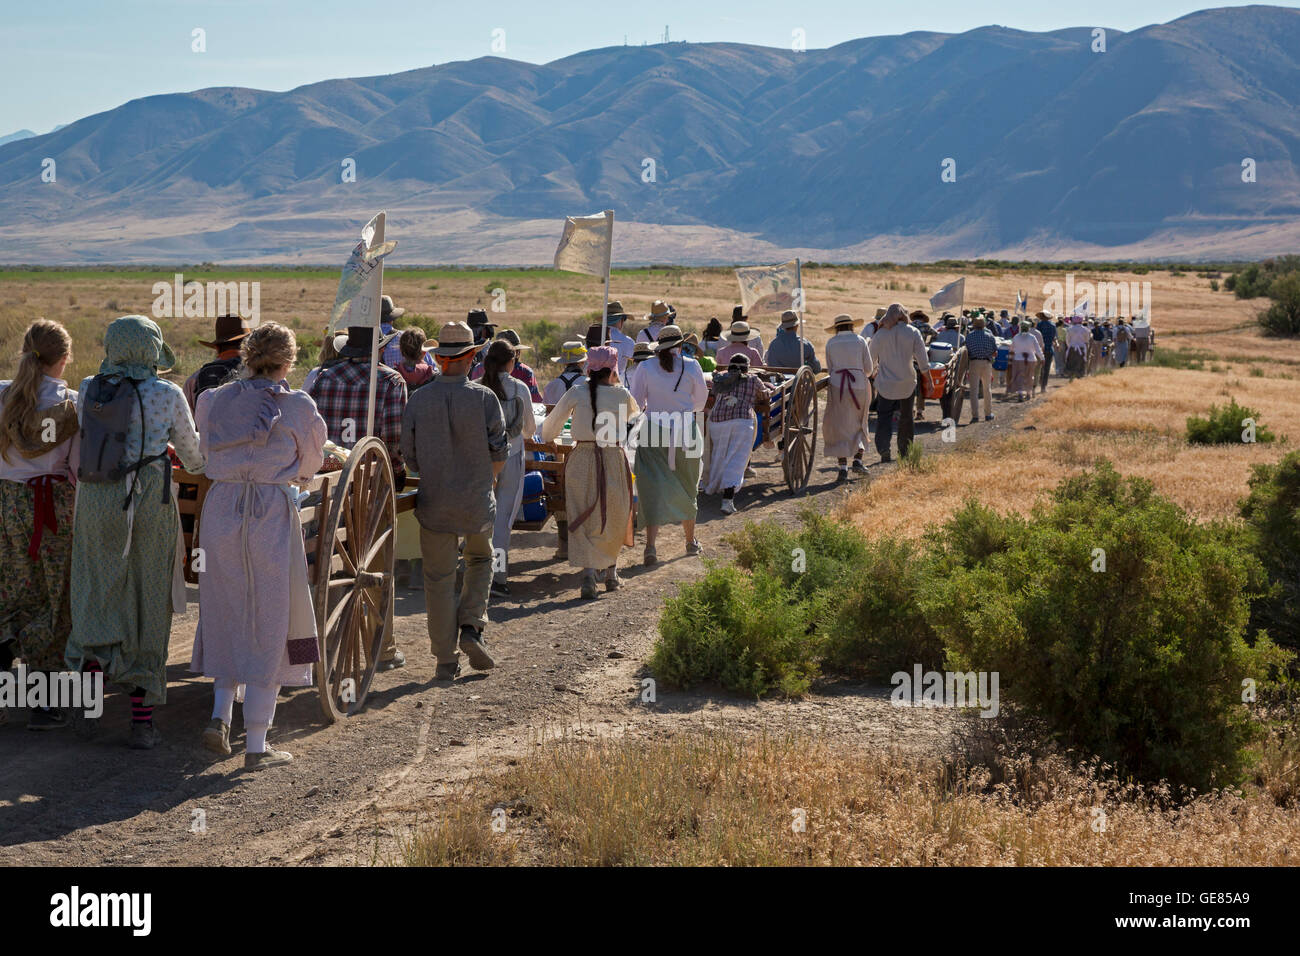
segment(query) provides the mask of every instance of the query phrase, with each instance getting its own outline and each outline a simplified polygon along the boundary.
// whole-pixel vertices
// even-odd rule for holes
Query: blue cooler
[[[530,522],[544,522],[548,514],[542,473],[537,471],[525,472],[523,486],[523,492],[520,516],[523,521]]]
[[[1004,371],[1008,368],[1010,348],[1009,344],[998,346],[992,369],[999,371]]]

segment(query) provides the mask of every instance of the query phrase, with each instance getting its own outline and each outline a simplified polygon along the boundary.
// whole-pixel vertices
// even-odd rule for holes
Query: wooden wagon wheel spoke
[[[326,624],[326,632],[332,632],[342,614],[349,610],[354,602],[356,593],[353,589],[348,594],[330,614]]]

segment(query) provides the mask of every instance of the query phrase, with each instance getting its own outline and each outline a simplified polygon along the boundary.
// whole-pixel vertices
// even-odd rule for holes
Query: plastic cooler
[[[923,382],[923,394],[926,399],[935,400],[942,398],[946,385],[948,373],[946,364],[936,364],[932,363],[930,368],[926,372]]]
[[[522,521],[530,522],[542,522],[546,520],[548,513],[542,473],[537,471],[526,472],[524,476],[521,512]]]
[[[946,365],[951,359],[954,353],[954,349],[952,345],[948,343],[934,342],[929,346],[928,351],[929,362],[932,364],[942,364]]]
[[[1000,371],[1004,371],[1008,368],[1010,355],[1010,345],[1009,344],[999,344],[997,350],[993,365],[994,370]]]

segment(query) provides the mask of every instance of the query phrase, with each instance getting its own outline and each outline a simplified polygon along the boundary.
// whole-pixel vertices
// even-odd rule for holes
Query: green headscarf
[[[160,370],[166,371],[174,367],[176,361],[174,353],[164,340],[157,324],[147,317],[139,315],[127,315],[114,320],[107,328],[104,338],[105,357],[100,367],[100,374],[121,375],[138,380],[154,377]]]

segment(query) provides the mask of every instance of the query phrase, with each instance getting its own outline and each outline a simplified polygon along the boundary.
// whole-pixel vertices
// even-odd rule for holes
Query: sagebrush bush
[[[1275,642],[1293,651],[1300,651],[1300,452],[1292,452],[1273,465],[1257,465],[1249,482],[1250,493],[1240,504],[1240,511],[1246,523],[1254,554],[1266,571],[1272,586],[1256,600],[1252,608],[1252,629],[1265,629]]]
[[[1236,529],[1197,523],[1141,479],[1122,479],[1107,462],[1095,471],[1066,480],[1043,507],[982,562],[970,567],[960,554],[946,556],[944,571],[923,598],[926,616],[947,647],[952,669],[999,671],[1002,692],[1033,716],[1042,717],[1060,742],[1101,758],[1135,777],[1200,788],[1239,780],[1259,729],[1242,700],[1242,680],[1249,678],[1266,687],[1276,680],[1287,656],[1264,636],[1251,645],[1245,640],[1251,597],[1264,587],[1263,571]]]
[[[1188,442],[1196,444],[1238,444],[1243,442],[1247,419],[1253,420],[1255,441],[1262,443],[1274,442],[1276,436],[1265,426],[1259,423],[1259,412],[1238,404],[1235,399],[1231,399],[1225,406],[1212,405],[1207,418],[1194,416],[1187,419],[1186,436]]]

